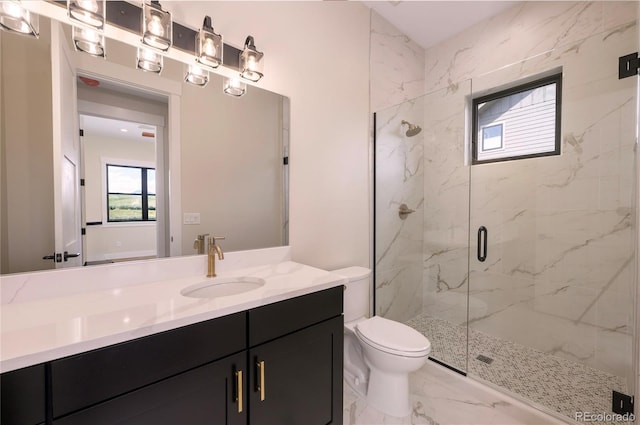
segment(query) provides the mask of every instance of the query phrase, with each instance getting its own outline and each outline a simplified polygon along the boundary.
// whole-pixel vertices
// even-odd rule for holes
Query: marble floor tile
[[[430,361],[421,369],[410,376],[412,411],[409,416],[402,418],[387,416],[367,404],[366,400],[358,396],[344,383],[344,425],[422,424],[439,425],[559,425],[564,423],[519,401]]]

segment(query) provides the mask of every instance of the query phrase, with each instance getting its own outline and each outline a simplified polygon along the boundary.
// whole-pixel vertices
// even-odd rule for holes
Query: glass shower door
[[[423,276],[423,303],[421,316],[414,318],[409,324],[423,333],[431,342],[431,358],[464,373],[467,369],[467,322],[469,203],[469,178],[468,153],[465,147],[465,117],[466,107],[471,91],[471,81],[467,80],[425,95],[423,100],[425,111],[424,121],[425,125],[424,156],[425,160],[424,197]]]
[[[469,168],[465,161],[465,106],[471,92],[471,82],[466,81],[375,113],[375,306],[377,315],[407,324],[425,335],[431,342],[431,357],[462,372],[467,370],[467,324],[469,192]],[[422,130],[416,133],[416,125]]]
[[[611,412],[612,391],[633,395],[633,300],[635,296],[636,180],[637,77],[618,79],[618,57],[638,49],[638,31],[622,31],[598,35],[473,80],[473,98],[504,88],[505,82],[530,81],[532,76],[562,73],[561,89],[560,154],[475,164],[470,166],[469,335],[468,374],[503,388],[559,414],[578,420],[581,412]],[[539,139],[545,134],[541,114],[525,108],[539,107],[552,93],[535,91],[529,96],[477,102],[477,107],[493,113],[491,119],[480,118],[473,129],[478,141],[474,148],[482,150],[482,140],[490,150],[504,148],[517,139],[532,136]],[[498,140],[497,123],[503,126]]]

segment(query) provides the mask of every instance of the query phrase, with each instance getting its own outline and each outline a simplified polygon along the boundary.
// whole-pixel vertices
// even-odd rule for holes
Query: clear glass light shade
[[[170,13],[162,10],[148,3],[143,3],[143,21],[142,25],[143,31],[143,35],[142,42],[151,47],[164,51],[168,50],[172,43],[172,22]]]
[[[76,50],[80,51],[99,57],[105,57],[105,39],[103,34],[94,29],[85,27],[79,27],[73,26],[72,37]]]
[[[196,36],[196,56],[198,61],[204,65],[214,68],[216,68],[223,63],[223,43],[222,36],[202,28]]]
[[[137,68],[142,70],[159,74],[161,72],[163,65],[163,57],[160,53],[146,48],[138,48],[137,61]]]
[[[264,54],[246,45],[244,49],[240,54],[239,62],[240,76],[248,80],[256,82],[263,77],[263,66],[264,64],[262,60]]]
[[[104,29],[105,19],[105,0],[67,0],[68,13],[71,20],[83,24],[90,26],[98,30]]]
[[[232,96],[239,97],[246,93],[246,85],[247,84],[236,78],[224,78],[223,89],[224,93]]]
[[[10,31],[32,36],[38,37],[39,33],[39,18],[37,14],[34,14],[25,9],[19,1],[0,1],[0,28]]]
[[[196,65],[189,65],[187,73],[185,79],[185,81],[191,84],[202,87],[206,86],[209,81],[209,72],[205,69],[200,66]]]

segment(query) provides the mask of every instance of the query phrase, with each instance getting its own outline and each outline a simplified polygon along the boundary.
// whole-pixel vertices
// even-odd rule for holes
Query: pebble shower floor
[[[627,393],[625,379],[580,364],[471,329],[468,336],[469,361],[467,370],[466,328],[441,319],[434,318],[424,314],[413,318],[406,323],[426,336],[431,342],[431,356],[461,370],[466,370],[472,376],[490,382],[546,408],[574,419],[576,412],[611,412],[611,398],[612,390]],[[613,422],[591,422],[595,424],[610,424]]]

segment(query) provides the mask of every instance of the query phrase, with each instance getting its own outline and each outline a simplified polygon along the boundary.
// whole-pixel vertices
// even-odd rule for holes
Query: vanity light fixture
[[[24,8],[20,1],[0,1],[0,28],[5,30],[35,37],[39,37],[39,18],[37,14],[33,14]]]
[[[152,1],[149,3],[143,3],[142,12],[142,26],[143,30],[142,39],[143,44],[164,51],[168,50],[172,43],[172,21],[170,12],[162,10],[159,1]]]
[[[74,25],[72,29],[72,38],[76,50],[84,52],[97,57],[105,57],[105,38],[103,34],[92,28],[84,27],[78,27]]]
[[[225,78],[223,85],[223,91],[227,94],[236,97],[240,97],[246,93],[246,83],[242,82],[239,78]]]
[[[69,18],[78,23],[90,26],[98,30],[103,30],[105,22],[105,0],[67,0],[67,6]]]
[[[209,81],[209,71],[198,65],[192,64],[188,66],[188,71],[185,78],[185,81],[191,84],[202,87],[206,86]]]
[[[139,47],[137,55],[137,68],[145,71],[160,74],[163,66],[163,56],[159,53],[150,49],[143,47]]]
[[[204,65],[214,68],[216,68],[223,63],[223,40],[221,35],[215,33],[212,26],[212,22],[210,16],[205,16],[202,29],[201,28],[196,36],[196,59]]]
[[[263,76],[263,67],[264,63],[262,60],[264,53],[258,51],[255,45],[254,39],[252,36],[248,36],[245,41],[244,50],[240,53],[239,62],[240,76],[245,79],[255,82],[259,81]]]

